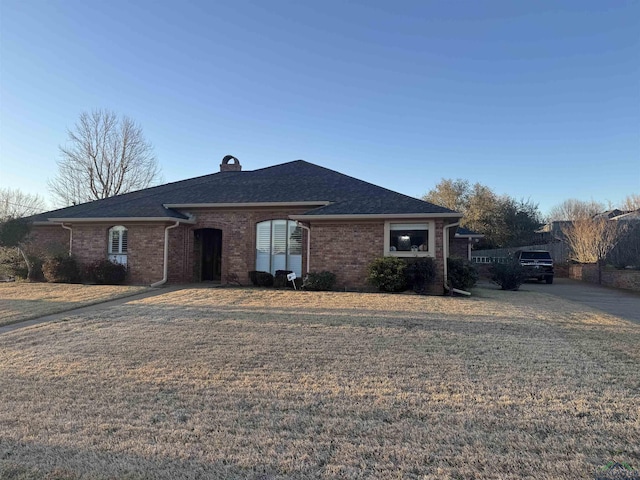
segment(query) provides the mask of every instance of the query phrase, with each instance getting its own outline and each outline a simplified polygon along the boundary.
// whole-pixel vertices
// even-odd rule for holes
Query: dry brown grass
[[[1,478],[102,479],[168,479],[411,478],[438,479],[593,478],[597,468],[610,460],[640,464],[640,326],[544,294],[483,290],[470,299],[371,294],[291,292],[243,289],[189,289],[137,301],[93,315],[0,335],[0,473]]]
[[[127,286],[88,285],[16,282],[0,283],[0,326],[6,325],[47,315],[66,311],[77,308],[131,295],[148,289],[149,287]]]

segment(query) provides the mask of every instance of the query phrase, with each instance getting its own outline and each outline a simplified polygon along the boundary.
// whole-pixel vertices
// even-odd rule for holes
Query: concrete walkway
[[[619,289],[610,288],[584,282],[563,278],[555,278],[553,284],[549,285],[542,283],[527,282],[521,286],[519,290],[546,293],[570,300],[640,324],[640,293]]]
[[[65,311],[37,318],[0,327],[0,335],[15,330],[40,324],[59,320],[70,315],[80,315],[86,313],[104,310],[125,304],[129,302],[159,295],[185,288],[185,285],[175,285],[173,286],[165,286],[120,298]]]

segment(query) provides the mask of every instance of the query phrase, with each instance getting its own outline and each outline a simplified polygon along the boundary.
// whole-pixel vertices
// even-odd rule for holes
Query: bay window
[[[268,272],[274,275],[277,270],[289,270],[294,272],[298,276],[302,276],[302,233],[301,229],[294,221],[288,220],[269,220],[256,224],[256,270]]]

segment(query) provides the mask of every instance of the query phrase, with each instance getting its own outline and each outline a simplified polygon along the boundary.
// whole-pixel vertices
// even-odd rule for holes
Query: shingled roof
[[[411,197],[369,183],[302,160],[298,160],[252,171],[226,171],[171,183],[45,213],[32,217],[33,222],[60,219],[70,220],[143,218],[148,219],[188,219],[180,210],[188,206],[275,203],[307,203],[311,209],[303,215],[315,216],[352,215],[385,215],[428,214],[461,216],[454,211]]]

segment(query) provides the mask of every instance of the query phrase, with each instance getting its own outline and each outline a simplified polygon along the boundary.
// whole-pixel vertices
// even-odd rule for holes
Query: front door
[[[205,228],[194,231],[195,252],[200,251],[199,259],[199,271],[200,281],[221,281],[221,265],[222,243],[222,231],[218,229]]]

